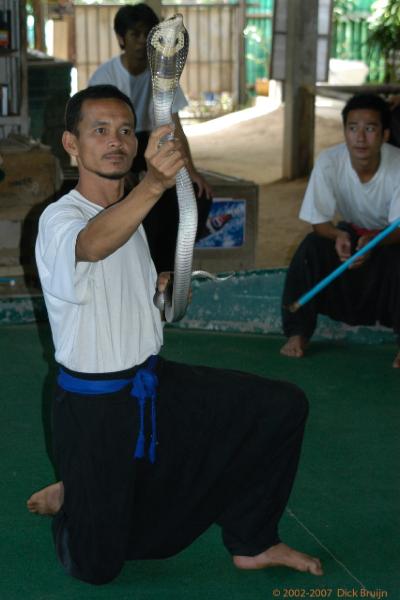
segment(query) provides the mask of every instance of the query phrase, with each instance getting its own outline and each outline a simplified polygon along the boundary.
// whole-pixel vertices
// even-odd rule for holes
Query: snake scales
[[[196,199],[192,183],[187,169],[183,167],[176,175],[176,183],[179,212],[179,222],[176,246],[173,279],[173,286],[168,286],[164,293],[156,292],[154,300],[156,305],[164,314],[167,322],[172,322],[180,320],[186,312],[189,296],[192,277],[202,277],[218,280],[222,279],[205,271],[198,271],[192,272],[193,252],[197,228],[197,208]],[[153,97],[155,122],[157,127],[171,123],[172,119],[171,111],[174,97],[187,57],[189,45],[189,35],[183,24],[182,15],[177,14],[152,28],[147,38],[147,54],[152,77]]]

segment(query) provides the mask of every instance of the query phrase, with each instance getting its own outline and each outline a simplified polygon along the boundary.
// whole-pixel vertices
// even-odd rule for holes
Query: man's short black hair
[[[113,85],[94,85],[80,91],[73,95],[68,101],[65,112],[65,129],[70,132],[76,135],[78,134],[78,126],[81,119],[81,111],[82,105],[85,100],[98,99],[117,99],[126,103],[132,111],[135,123],[136,123],[136,117],[134,108],[130,98]]]
[[[139,23],[145,24],[149,30],[159,23],[159,19],[153,10],[147,5],[143,3],[140,3],[133,5],[128,4],[121,7],[117,12],[114,19],[114,30],[117,35],[124,39],[127,31],[134,28]]]
[[[355,94],[346,104],[342,111],[343,124],[346,125],[347,121],[348,113],[353,110],[362,109],[374,110],[380,114],[380,118],[383,130],[390,128],[391,116],[390,108],[387,102],[381,97],[379,95],[367,93]]]

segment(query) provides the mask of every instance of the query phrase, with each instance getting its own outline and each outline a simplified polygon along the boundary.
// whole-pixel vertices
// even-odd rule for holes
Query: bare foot
[[[400,351],[399,351],[396,356],[393,363],[392,364],[393,368],[400,368]]]
[[[319,559],[297,551],[282,543],[272,546],[265,551],[258,555],[253,557],[243,556],[233,556],[233,561],[235,566],[240,569],[251,570],[282,566],[287,567],[304,572],[308,572],[314,575],[322,575],[323,571],[321,563]]]
[[[280,352],[283,355],[290,357],[294,357],[299,358],[304,356],[306,349],[308,345],[308,340],[304,337],[300,335],[295,335],[290,337],[289,337],[287,341],[281,349]]]
[[[50,485],[35,493],[31,496],[27,502],[27,507],[30,512],[42,515],[54,516],[61,508],[64,501],[64,487],[62,482],[57,482],[57,483]]]

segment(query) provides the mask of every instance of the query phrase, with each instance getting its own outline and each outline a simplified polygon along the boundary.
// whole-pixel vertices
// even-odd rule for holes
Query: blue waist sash
[[[135,458],[143,458],[145,455],[145,438],[144,423],[146,403],[148,399],[151,401],[151,417],[152,429],[149,448],[149,458],[150,462],[155,463],[155,458],[157,441],[156,432],[156,395],[158,383],[158,378],[155,372],[158,356],[153,354],[138,370],[132,378],[112,379],[85,379],[69,374],[60,367],[59,374],[57,380],[59,386],[66,391],[86,395],[91,395],[110,394],[121,390],[126,386],[131,384],[131,388],[130,395],[136,398],[139,406],[140,422],[140,427],[134,455]]]

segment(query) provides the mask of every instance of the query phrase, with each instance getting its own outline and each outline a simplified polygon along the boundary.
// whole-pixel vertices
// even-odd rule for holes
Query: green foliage
[[[400,61],[400,0],[378,0],[372,6],[373,12],[369,20],[370,33],[368,38],[368,42],[371,53],[378,52],[382,55],[385,63],[385,83],[393,83],[399,81]]]
[[[122,4],[126,4],[125,0],[74,0],[73,4],[79,5],[94,4],[118,5]],[[135,1],[131,2],[135,4]]]
[[[357,8],[355,0],[335,0],[333,8],[333,17],[335,20],[339,20],[342,18],[346,17]]]
[[[252,65],[256,77],[261,77],[265,76],[265,70],[266,66],[269,62],[270,54],[270,42],[266,37],[265,33],[262,28],[256,25],[249,24],[244,30],[243,32],[246,42],[246,57],[247,63]]]

